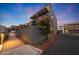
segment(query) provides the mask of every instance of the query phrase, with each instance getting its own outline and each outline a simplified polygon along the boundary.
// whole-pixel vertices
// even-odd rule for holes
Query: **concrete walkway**
[[[18,38],[15,31],[12,31],[8,34],[9,38],[8,36],[7,41],[3,42],[3,45],[2,52],[5,51],[19,47],[25,45],[24,41],[23,43],[22,40],[19,38]]]
[[[39,55],[43,53],[43,51],[42,50],[35,47],[27,44],[28,45],[22,45],[24,46],[20,47],[6,51],[1,53],[1,55]]]
[[[26,44],[20,40],[22,39],[18,38],[14,38],[16,39],[8,39],[8,41],[4,42],[3,45],[2,51],[6,51],[12,49],[23,46],[24,45]]]

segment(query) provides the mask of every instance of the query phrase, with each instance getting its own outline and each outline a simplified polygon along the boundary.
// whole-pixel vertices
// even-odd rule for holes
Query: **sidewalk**
[[[5,51],[17,48],[26,44],[20,40],[22,39],[18,38],[14,38],[16,39],[9,39],[5,42],[3,42],[3,45],[2,52]]]

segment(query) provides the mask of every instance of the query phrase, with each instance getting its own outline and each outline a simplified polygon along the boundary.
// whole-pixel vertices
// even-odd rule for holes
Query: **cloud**
[[[15,4],[11,7],[13,10],[17,10],[20,11],[18,10],[22,11],[23,9],[22,4],[17,4],[19,3]]]
[[[8,18],[12,18],[13,17],[9,14],[0,14],[0,18],[6,18],[4,19]]]
[[[74,5],[70,5],[66,10],[67,11],[65,11],[60,14],[58,14],[56,15],[58,20],[58,24],[63,24],[76,22],[76,17],[74,17],[75,13],[73,16],[73,13],[75,10],[74,11],[75,7]]]
[[[25,11],[26,16],[30,17],[34,14],[36,13],[37,9],[31,8],[33,7],[27,7],[29,8],[24,8],[24,13]]]
[[[27,15],[17,15],[17,16],[10,14],[0,14],[0,18],[2,18],[6,20],[7,19],[14,19],[12,18],[21,19],[19,18],[23,19],[21,18],[27,18]]]
[[[63,10],[65,11],[60,14],[58,14],[58,18],[59,17],[67,16],[68,14],[68,16],[72,13],[74,9],[74,5],[70,5],[66,10]]]
[[[24,11],[29,13],[33,12],[34,9],[30,7],[28,8],[24,8]]]

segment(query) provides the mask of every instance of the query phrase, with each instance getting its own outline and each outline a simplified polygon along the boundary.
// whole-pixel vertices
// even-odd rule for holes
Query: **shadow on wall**
[[[27,27],[19,30],[19,34],[21,38],[22,38],[25,43],[33,44],[41,41],[45,39],[44,38],[39,29],[34,26],[29,26],[31,27]]]

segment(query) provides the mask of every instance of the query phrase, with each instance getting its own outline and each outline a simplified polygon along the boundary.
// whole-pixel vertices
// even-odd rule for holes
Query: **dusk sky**
[[[7,26],[15,25],[24,24],[24,23],[29,21],[31,16],[37,12],[46,5],[48,4],[42,3],[24,3],[26,4],[22,3],[15,3],[13,4],[9,3],[5,4],[7,3],[2,4],[4,3],[1,4],[0,2],[0,24]],[[56,16],[58,25],[70,23],[79,22],[79,4],[50,4],[52,5],[52,9],[53,9]]]

